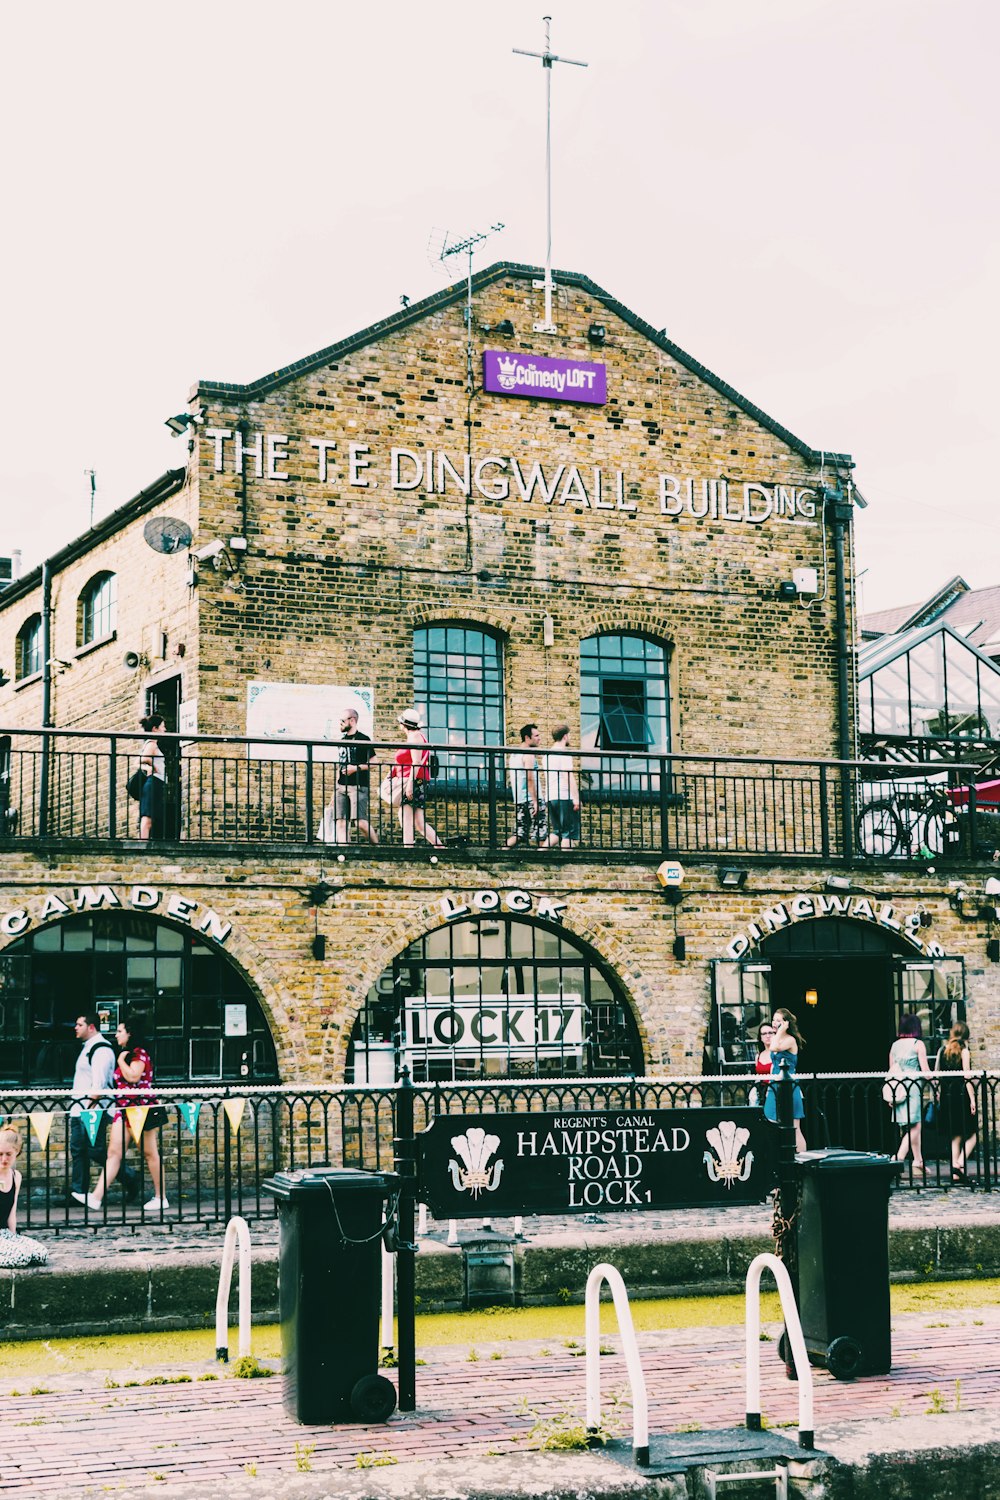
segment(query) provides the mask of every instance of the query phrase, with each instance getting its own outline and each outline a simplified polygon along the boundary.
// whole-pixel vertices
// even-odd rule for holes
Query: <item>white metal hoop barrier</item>
[[[228,1363],[229,1352],[228,1313],[236,1241],[239,1241],[239,1357],[251,1354],[251,1245],[248,1225],[241,1216],[233,1216],[226,1228],[216,1305],[216,1359]]]
[[[587,1281],[585,1306],[586,1420],[589,1432],[598,1432],[601,1422],[600,1374],[600,1286],[605,1281],[611,1290],[631,1388],[633,1405],[633,1456],[637,1466],[648,1467],[650,1461],[649,1448],[647,1391],[625,1284],[619,1271],[609,1264],[601,1263],[592,1268]]]
[[[788,1271],[784,1264],[774,1254],[762,1253],[755,1258],[748,1269],[746,1281],[746,1426],[748,1430],[761,1431],[760,1370],[760,1280],[765,1269],[772,1271],[778,1289],[783,1317],[799,1389],[799,1421],[798,1442],[801,1449],[814,1449],[813,1390],[812,1376],[798,1312]]]

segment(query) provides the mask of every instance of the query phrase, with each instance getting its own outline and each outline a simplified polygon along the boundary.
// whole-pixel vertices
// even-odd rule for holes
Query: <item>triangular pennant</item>
[[[55,1113],[51,1111],[35,1110],[30,1113],[29,1118],[40,1148],[44,1150],[48,1140]]]
[[[104,1109],[99,1106],[82,1110],[79,1117],[91,1145],[95,1145]]]
[[[223,1107],[232,1129],[234,1133],[238,1132],[244,1112],[246,1103],[245,1098],[234,1098],[223,1101]]]
[[[138,1141],[144,1128],[149,1110],[149,1106],[130,1106],[125,1109],[127,1121],[134,1140]]]
[[[201,1105],[200,1101],[193,1102],[178,1102],[177,1107],[186,1126],[192,1134],[196,1134]]]

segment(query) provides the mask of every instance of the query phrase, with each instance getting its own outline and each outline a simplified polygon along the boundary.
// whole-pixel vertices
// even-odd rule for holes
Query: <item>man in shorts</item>
[[[358,712],[348,708],[341,716],[340,725],[341,737],[338,775],[334,795],[335,843],[348,843],[350,839],[350,824],[356,822],[357,830],[373,844],[380,842],[369,824],[369,802],[370,766],[373,756],[370,738],[358,729]]]
[[[510,756],[509,767],[510,782],[515,806],[515,831],[507,840],[507,848],[514,847],[521,843],[543,846],[547,841],[547,815],[544,772],[540,770],[536,751],[540,743],[540,732],[537,724],[530,723],[523,726],[520,731],[521,751]]]
[[[549,845],[568,849],[576,847],[580,840],[580,800],[578,779],[569,750],[570,729],[567,724],[561,724],[552,730],[553,748],[547,758]]]

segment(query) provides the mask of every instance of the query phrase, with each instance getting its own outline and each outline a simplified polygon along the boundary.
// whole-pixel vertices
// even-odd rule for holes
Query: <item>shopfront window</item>
[[[163,1082],[212,1081],[274,1082],[277,1078],[276,1056],[267,1021],[251,988],[221,951],[200,941],[195,934],[135,912],[104,912],[85,917],[73,917],[40,929],[7,948],[4,955],[22,959],[17,1025],[0,1026],[0,1078],[11,1084],[69,1085],[79,1046],[72,1031],[77,1016],[91,1008],[100,1014],[103,1031],[111,1035],[124,1012],[137,1011],[151,1040],[156,1078]]]
[[[460,921],[415,941],[387,967],[373,986],[352,1033],[347,1076],[356,1083],[392,1083],[405,1063],[415,1082],[529,1076],[618,1075],[642,1070],[642,1047],[631,1011],[613,978],[574,941],[552,927],[509,918]]]

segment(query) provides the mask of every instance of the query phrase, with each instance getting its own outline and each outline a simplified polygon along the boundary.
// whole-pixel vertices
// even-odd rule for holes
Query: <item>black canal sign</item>
[[[778,1131],[757,1107],[687,1108],[678,1109],[438,1116],[417,1138],[418,1196],[438,1219],[524,1214],[552,1214],[760,1202],[776,1184]]]

